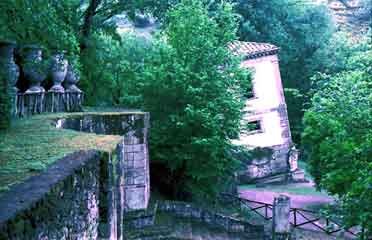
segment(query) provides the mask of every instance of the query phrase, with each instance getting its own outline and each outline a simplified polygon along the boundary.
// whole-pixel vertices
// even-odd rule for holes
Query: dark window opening
[[[244,97],[246,97],[248,99],[254,98],[255,96],[253,89],[253,85],[251,84],[249,88],[245,91]]]
[[[245,127],[245,129],[247,132],[248,133],[256,133],[261,132],[263,131],[261,123],[261,121],[257,120],[249,122],[248,122]]]

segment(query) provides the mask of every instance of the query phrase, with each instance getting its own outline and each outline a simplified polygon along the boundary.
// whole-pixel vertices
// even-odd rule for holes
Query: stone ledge
[[[99,161],[101,156],[101,152],[94,150],[87,151],[80,151],[70,154],[59,160],[40,174],[29,178],[21,183],[11,186],[9,190],[0,197],[0,226],[9,220],[13,218],[19,213],[32,207],[37,202],[43,198],[55,185],[73,174],[74,171],[84,166],[89,161]]]

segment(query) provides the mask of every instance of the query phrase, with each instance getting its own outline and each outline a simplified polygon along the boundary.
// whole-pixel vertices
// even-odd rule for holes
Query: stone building
[[[292,143],[287,112],[287,108],[284,95],[279,66],[279,60],[277,55],[279,48],[271,44],[263,43],[234,41],[228,47],[234,54],[239,55],[243,58],[241,67],[249,69],[253,72],[252,88],[247,90],[246,97],[246,104],[242,121],[243,130],[240,134],[239,139],[234,142],[236,144],[245,146],[253,150],[253,160],[243,160],[247,167],[239,174],[243,181],[250,181],[271,176],[280,175],[286,178],[293,172],[297,171],[297,152]]]

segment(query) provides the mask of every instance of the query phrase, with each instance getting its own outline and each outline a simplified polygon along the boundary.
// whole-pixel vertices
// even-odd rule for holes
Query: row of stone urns
[[[82,92],[76,85],[79,80],[79,75],[75,68],[72,64],[69,64],[67,59],[65,59],[65,51],[55,51],[47,62],[43,57],[43,48],[37,45],[27,45],[17,48],[17,43],[10,41],[0,41],[0,69],[3,76],[15,92],[22,92],[16,87],[22,71],[25,84],[26,86],[25,93],[39,93],[46,92],[42,84],[49,76],[54,85],[49,90],[49,92]],[[21,64],[17,65],[15,61],[16,49],[20,49]]]

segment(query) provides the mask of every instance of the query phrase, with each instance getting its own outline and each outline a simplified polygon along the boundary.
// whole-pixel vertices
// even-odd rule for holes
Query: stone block
[[[306,181],[305,176],[305,172],[302,170],[299,169],[295,171],[290,173],[292,181],[297,182],[304,182]]]
[[[125,206],[127,210],[134,210],[143,209],[147,208],[148,200],[148,199],[145,186],[127,186],[125,189],[124,198],[125,196]]]

